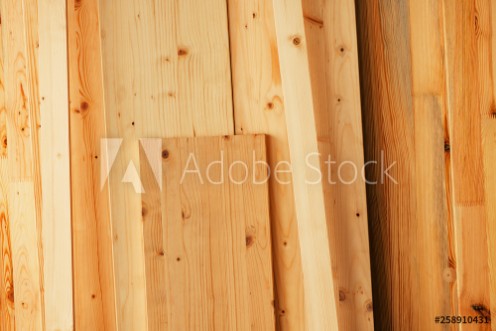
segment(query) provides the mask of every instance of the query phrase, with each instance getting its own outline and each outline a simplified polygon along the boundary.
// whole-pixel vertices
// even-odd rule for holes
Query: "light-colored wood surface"
[[[38,255],[38,237],[36,225],[36,210],[34,198],[34,183],[27,181],[24,182],[20,181],[10,183],[9,201],[9,205],[11,228],[11,235],[13,258],[13,279],[15,286],[15,309],[16,315],[15,322],[16,330],[44,330],[43,316],[44,312],[44,308],[42,304],[41,279]]]
[[[42,215],[43,277],[43,290],[45,309],[44,329],[67,331],[74,329],[73,320],[72,258],[71,221],[70,161],[69,148],[69,118],[67,48],[66,2],[52,0],[39,0],[38,4],[39,16],[39,73],[38,80],[40,97],[41,95],[39,140],[40,152],[40,175],[42,179]]]
[[[278,329],[299,331],[305,328],[304,311],[303,283],[297,225],[295,215],[293,189],[291,182],[291,174],[282,172],[288,170],[289,154],[288,141],[277,44],[272,1],[233,0],[228,2],[229,14],[230,42],[235,126],[236,134],[266,133],[268,160],[272,173],[269,183],[273,248],[274,275],[276,292],[276,317]],[[281,171],[276,175],[275,170]]]
[[[365,182],[360,172],[364,165],[363,154],[362,128],[358,68],[358,55],[356,35],[355,7],[353,0],[321,1],[304,0],[303,9],[308,48],[317,133],[323,173],[323,181],[329,239],[334,280],[335,300],[337,304],[337,313],[340,330],[373,330],[373,309],[369,253],[368,228]],[[324,163],[330,161],[335,163]]]
[[[141,198],[131,185],[120,182],[127,170],[139,172],[138,138],[228,134],[233,133],[233,127],[226,2],[221,0],[209,1],[115,1],[101,0],[100,7],[104,83],[107,135],[113,138],[124,138],[109,178],[111,205],[117,316],[118,327],[124,330],[144,330],[147,324],[144,242],[141,211]]]
[[[299,0],[284,1],[280,0],[273,0],[277,41],[279,53],[283,93],[286,107],[286,117],[291,164],[293,178],[292,182],[294,195],[295,209],[300,245],[305,303],[304,309],[305,315],[305,329],[310,330],[338,330],[336,306],[327,231],[323,189],[321,178],[314,173],[316,168],[322,174],[318,159],[309,167],[308,162],[318,154],[318,148],[308,60],[302,8]]]
[[[146,240],[145,251],[147,270],[148,305],[154,309],[149,312],[149,330],[271,330],[275,329],[268,196],[267,167],[260,163],[266,160],[265,141],[264,136],[245,135],[204,138],[167,139],[163,141],[163,151],[155,149],[156,153],[146,153],[142,148],[141,167],[144,189],[142,210]],[[154,162],[163,162],[163,191],[161,191],[151,167]]]
[[[492,141],[495,133],[491,125],[494,104],[491,49],[492,43],[490,36],[492,29],[490,1],[467,2],[447,2],[446,3],[446,17],[447,59],[450,70],[450,79],[448,83],[448,92],[451,98],[449,111],[451,143],[454,222],[458,300],[459,315],[479,315],[488,316],[490,308],[490,277],[495,277],[491,273],[490,258],[496,252],[489,250],[492,234],[486,231],[491,229],[489,217],[495,217],[491,213],[493,202],[487,199],[491,196],[494,182],[490,182],[492,175],[484,172],[484,163],[490,159]],[[490,330],[489,324],[476,327],[472,325],[462,325],[461,330]]]
[[[104,159],[104,151],[100,150],[101,140],[106,138],[106,133],[101,49],[98,0],[68,0],[68,37],[70,112],[72,208],[74,291],[74,320],[76,329],[109,330],[116,330],[115,286],[114,280],[109,198],[108,184],[100,188],[100,163],[109,161]]]

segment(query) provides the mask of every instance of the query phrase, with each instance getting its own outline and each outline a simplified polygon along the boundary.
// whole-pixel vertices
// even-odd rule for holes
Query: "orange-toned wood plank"
[[[74,320],[76,329],[109,330],[116,330],[115,290],[113,266],[109,197],[108,186],[100,187],[100,166],[103,153],[100,149],[102,139],[106,138],[106,133],[101,49],[100,44],[100,20],[97,0],[69,0],[67,5],[69,58],[70,118],[72,202],[73,253],[74,275]]]

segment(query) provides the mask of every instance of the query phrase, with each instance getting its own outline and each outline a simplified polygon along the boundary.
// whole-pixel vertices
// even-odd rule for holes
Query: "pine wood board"
[[[41,225],[43,252],[43,291],[45,308],[44,329],[67,331],[74,329],[73,320],[73,293],[71,222],[71,200],[70,173],[68,101],[67,39],[66,2],[51,0],[39,0],[38,5],[35,9],[39,12],[38,28],[39,32],[39,51],[38,92],[41,97],[39,138],[40,168],[39,176],[42,180],[42,220]]]
[[[368,227],[365,182],[360,173],[364,165],[359,81],[358,72],[358,57],[354,1],[345,0],[331,1],[305,1],[303,3],[303,9],[308,48],[317,133],[323,173],[324,194],[334,282],[335,296],[339,326],[340,330],[373,330],[373,310],[369,252]]]
[[[141,169],[144,187],[142,211],[144,218],[145,249],[147,280],[150,330],[271,330],[275,328],[268,196],[267,167],[261,163],[266,161],[264,136],[243,135],[205,138],[183,138],[165,139],[162,145],[163,151],[149,147],[154,153],[141,149]],[[163,188],[162,192],[151,167],[154,162],[163,162]]]
[[[37,58],[37,3],[32,1],[14,1],[6,0],[1,2],[2,24],[2,34],[6,127],[6,139],[2,142],[7,152],[8,176],[9,180],[7,197],[10,235],[12,253],[12,277],[15,289],[9,300],[13,302],[16,317],[15,322],[16,329],[43,330],[45,314],[43,291],[42,293],[43,275],[41,187],[38,132],[39,128],[39,106]]]
[[[100,163],[109,161],[104,159],[104,151],[100,150],[102,140],[107,137],[106,132],[101,49],[99,8],[97,0],[84,0],[80,1],[68,0],[68,23],[70,114],[72,203],[73,256],[74,274],[74,320],[76,329],[109,330],[116,330],[115,285],[114,280],[112,246],[113,245],[110,220],[109,190],[108,185],[100,186],[101,178]]]
[[[303,330],[305,326],[303,286],[301,259],[294,205],[293,189],[291,184],[291,174],[281,171],[288,170],[289,157],[288,138],[286,125],[284,100],[282,90],[280,69],[274,19],[273,7],[270,1],[235,0],[228,2],[231,62],[232,70],[234,113],[236,134],[245,134],[262,133],[266,134],[268,160],[272,173],[269,182],[269,191],[271,211],[274,275],[276,294],[276,321],[279,330]],[[275,174],[277,168],[279,173]]]
[[[494,177],[488,169],[488,163],[492,157],[493,138],[495,133],[493,124],[494,98],[492,59],[492,1],[462,2],[449,2],[445,3],[446,22],[447,56],[450,74],[448,89],[450,97],[450,107],[449,111],[451,142],[453,199],[455,243],[457,256],[456,265],[457,275],[458,307],[460,315],[475,315],[490,316],[491,300],[491,279],[494,279],[494,266],[491,265],[494,260],[494,237],[491,231],[495,216],[490,198],[494,196]],[[492,326],[485,324],[477,327],[478,330],[490,330]],[[475,326],[463,325],[461,330],[472,330]]]
[[[305,326],[306,330],[338,330],[337,316],[327,230],[324,197],[322,183],[312,171],[316,170],[321,173],[319,161],[313,163],[311,168],[306,165],[309,158],[318,154],[317,134],[316,130],[306,42],[301,2],[297,0],[289,1],[273,0],[275,23],[283,92],[286,108],[286,117],[291,165],[293,178],[292,182],[294,195],[295,211],[298,227],[302,265],[304,296]]]
[[[126,330],[146,329],[147,323],[145,269],[143,246],[143,234],[140,196],[131,185],[120,182],[127,169],[133,174],[139,173],[138,138],[229,134],[233,133],[232,107],[226,3],[220,0],[207,2],[201,1],[102,1],[100,3],[101,34],[107,134],[112,138],[124,138],[109,178],[113,239],[117,318],[117,327]],[[129,168],[130,160],[135,165]]]

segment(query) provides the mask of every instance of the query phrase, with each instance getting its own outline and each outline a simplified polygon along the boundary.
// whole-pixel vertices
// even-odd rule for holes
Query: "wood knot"
[[[293,38],[292,36],[292,41],[293,45],[298,46],[301,44],[301,38],[298,36],[294,36]]]
[[[182,218],[183,220],[187,220],[187,219],[191,218],[191,213],[187,211],[183,210],[181,212]]]
[[[254,243],[254,237],[251,235],[247,235],[245,241],[246,241],[246,245],[247,247],[251,247]]]
[[[84,101],[83,101],[80,106],[81,110],[83,111],[87,111],[89,109],[89,105],[88,102]]]
[[[165,252],[162,250],[160,250],[157,252],[158,256],[165,256]]]
[[[340,302],[345,301],[346,297],[346,295],[344,291],[343,290],[339,290],[339,300]]]
[[[148,212],[146,208],[144,207],[142,207],[142,209],[141,213],[143,217],[147,215]]]
[[[274,108],[274,104],[272,102],[268,102],[270,103],[267,103],[267,107],[270,111],[271,110]]]
[[[94,295],[93,293],[91,296],[92,299],[95,299],[96,297],[95,293]]]
[[[373,312],[373,307],[372,302],[370,299],[366,304],[366,306],[365,307],[367,312]]]
[[[167,150],[163,150],[162,153],[162,158],[165,159],[169,158],[169,151]]]
[[[188,50],[185,48],[179,48],[178,51],[178,56],[186,56],[188,54]]]
[[[450,150],[450,143],[446,141],[445,143],[444,141],[444,150],[445,152],[449,152]]]

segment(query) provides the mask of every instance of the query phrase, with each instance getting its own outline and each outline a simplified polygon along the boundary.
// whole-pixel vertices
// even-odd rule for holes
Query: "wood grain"
[[[308,60],[302,9],[300,1],[296,0],[292,1],[273,0],[275,22],[283,91],[286,108],[286,117],[291,164],[293,179],[292,183],[293,187],[296,216],[298,225],[303,274],[303,282],[305,301],[305,329],[310,330],[337,330],[338,326],[330,255],[329,250],[323,189],[321,178],[314,174],[315,169],[322,174],[318,159],[308,167],[309,159],[318,155],[318,148]]]
[[[366,169],[367,180],[376,183],[367,186],[371,262],[374,300],[379,303],[374,306],[374,321],[376,330],[405,329],[418,330],[419,311],[417,286],[418,282],[415,255],[409,253],[412,247],[417,247],[417,231],[419,224],[417,213],[415,170],[415,114],[412,95],[412,67],[411,56],[409,3],[383,0],[356,2],[357,20],[358,43],[360,48],[360,59],[361,88],[365,161],[379,163],[369,165]],[[398,181],[396,185],[389,177],[383,177],[380,162],[384,162],[386,168],[395,163],[389,174]]]
[[[202,138],[165,139],[163,145],[162,160],[141,151],[141,168],[145,191],[143,198],[144,232],[150,240],[145,245],[147,272],[148,302],[150,309],[149,326],[150,330],[271,330],[275,329],[268,196],[267,167],[260,163],[266,160],[264,136],[245,135]],[[163,191],[161,192],[149,162],[163,162]]]
[[[70,112],[72,207],[73,253],[74,277],[74,320],[76,329],[116,330],[115,288],[113,267],[112,242],[108,185],[100,188],[100,163],[109,161],[104,159],[104,151],[100,151],[101,139],[106,138],[106,133],[100,31],[100,20],[97,0],[88,0],[78,1],[70,0],[67,5],[68,18]]]
[[[42,179],[42,240],[44,253],[43,258],[43,289],[45,309],[44,328],[48,330],[58,330],[65,331],[73,330],[73,301],[71,243],[71,201],[68,109],[69,109],[68,92],[67,43],[66,6],[64,2],[52,0],[39,0],[38,6],[39,12],[39,74],[38,81],[41,98],[40,115],[41,127],[39,131],[40,161],[40,175]]]
[[[345,0],[333,1],[304,1],[303,8],[312,82],[317,134],[322,167],[328,231],[333,269],[335,297],[340,330],[373,330],[372,294],[370,270],[367,214],[365,182],[359,172],[364,167],[357,45],[354,1]]]
[[[269,182],[269,190],[271,209],[271,220],[276,296],[276,319],[279,330],[303,330],[305,321],[304,316],[303,285],[300,250],[298,236],[298,229],[295,216],[293,189],[291,184],[291,174],[284,171],[289,169],[288,164],[290,159],[285,114],[285,107],[282,92],[281,78],[275,29],[273,7],[270,1],[235,0],[228,2],[231,62],[232,69],[234,113],[236,134],[266,133],[268,160],[272,173]]]
[[[113,138],[123,138],[123,142],[109,178],[116,287],[117,325],[122,330],[143,330],[147,325],[144,242],[141,211],[141,197],[131,186],[120,181],[127,170],[139,173],[139,159],[138,138],[206,135],[233,134],[232,106],[227,25],[227,10],[225,1],[174,1],[134,1],[100,0],[103,67],[107,134]],[[136,166],[129,168],[130,161]]]
[[[0,275],[0,329],[8,331],[15,330],[14,290],[13,277],[12,252],[9,211],[8,204],[9,187],[10,181],[7,154],[8,156],[7,137],[7,114],[5,102],[5,89],[3,43],[0,41],[0,139],[0,264],[1,268]],[[0,22],[0,40],[3,40],[2,32],[3,28]],[[0,4],[0,17],[2,8]]]
[[[36,221],[36,211],[34,197],[34,186],[32,182],[12,182],[10,185],[9,198],[9,203],[11,222],[11,229],[13,260],[13,279],[15,286],[15,296],[16,330],[44,330],[43,317],[44,310],[42,304],[42,296],[40,278],[40,269],[38,257],[38,251]]]
[[[494,108],[493,80],[491,67],[492,63],[491,52],[492,40],[490,36],[492,29],[490,1],[452,2],[447,1],[446,6],[446,37],[449,44],[447,55],[449,67],[452,71],[448,85],[451,101],[449,112],[451,138],[453,201],[457,263],[458,310],[461,315],[489,315],[490,307],[490,269],[489,264],[495,252],[489,250],[491,237],[489,217],[493,217],[490,198],[494,182],[485,182],[494,179],[490,173],[485,174],[484,167],[490,157],[491,136],[495,133],[491,126],[491,114]],[[477,330],[489,330],[491,325],[480,325]],[[466,330],[476,329],[468,324],[460,329]],[[490,196],[486,198],[486,189]]]

